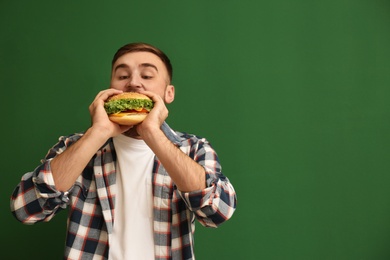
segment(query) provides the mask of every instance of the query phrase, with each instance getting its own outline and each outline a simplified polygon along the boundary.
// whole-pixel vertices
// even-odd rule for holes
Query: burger
[[[126,92],[112,96],[105,102],[104,107],[107,113],[110,120],[118,124],[123,125],[135,125],[141,123],[146,117],[153,107],[154,103],[152,99],[145,95],[140,93],[134,92]]]

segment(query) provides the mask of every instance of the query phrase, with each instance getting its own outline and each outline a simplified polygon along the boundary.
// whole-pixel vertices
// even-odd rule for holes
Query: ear
[[[168,85],[165,90],[165,92],[164,99],[165,103],[169,104],[173,102],[174,101],[175,93],[175,89],[173,85]]]

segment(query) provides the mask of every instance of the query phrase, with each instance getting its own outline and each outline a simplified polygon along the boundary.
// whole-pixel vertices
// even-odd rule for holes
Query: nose
[[[140,77],[136,75],[132,75],[129,79],[126,85],[126,91],[135,91],[139,89],[143,88],[143,85]]]

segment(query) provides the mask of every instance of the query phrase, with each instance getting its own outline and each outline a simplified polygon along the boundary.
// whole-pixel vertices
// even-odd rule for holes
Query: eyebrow
[[[149,67],[154,68],[158,73],[158,71],[157,67],[153,64],[149,63],[143,63],[138,66],[140,67],[145,67],[145,68]],[[122,63],[123,64],[119,64],[114,68],[114,72],[115,71],[121,68],[128,68],[130,67],[126,64]]]

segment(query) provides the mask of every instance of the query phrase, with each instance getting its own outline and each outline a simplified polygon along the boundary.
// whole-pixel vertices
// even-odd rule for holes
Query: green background
[[[390,195],[389,124],[390,106],[390,2],[386,0],[356,0],[194,1],[4,1],[0,2],[0,71],[2,123],[1,128],[1,254],[1,259],[61,259],[64,244],[66,213],[61,213],[49,223],[41,223],[31,226],[22,225],[12,217],[9,208],[9,197],[23,173],[33,170],[59,136],[85,130],[90,124],[88,107],[99,90],[109,87],[110,62],[115,50],[127,42],[142,41],[154,44],[170,55],[174,68],[175,102],[169,106],[170,114],[168,122],[173,128],[207,137],[218,152],[225,173],[234,185],[238,195],[238,208],[232,219],[217,229],[207,229],[197,224],[195,248],[198,259],[390,259]]]

